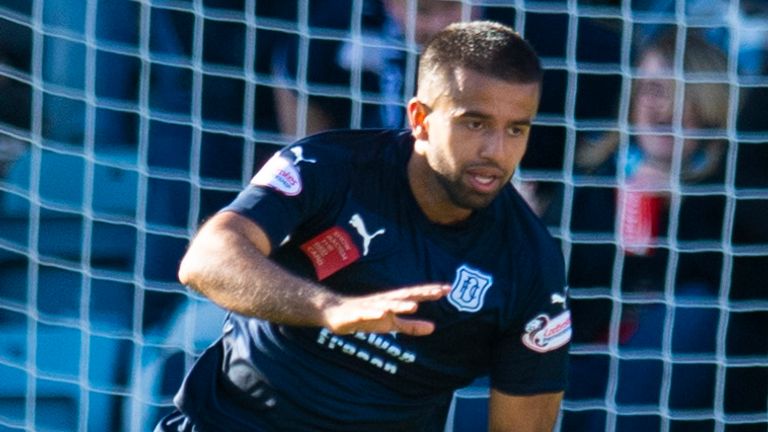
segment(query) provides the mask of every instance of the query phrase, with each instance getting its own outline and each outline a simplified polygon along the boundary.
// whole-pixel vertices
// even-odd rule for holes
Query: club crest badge
[[[493,281],[492,277],[462,264],[457,270],[456,277],[451,290],[447,298],[450,303],[460,311],[467,312],[478,312],[483,306],[484,302],[484,298]]]

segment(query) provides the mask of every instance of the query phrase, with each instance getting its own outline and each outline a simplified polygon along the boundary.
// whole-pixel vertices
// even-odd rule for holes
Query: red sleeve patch
[[[301,245],[300,249],[306,254],[314,266],[318,280],[323,280],[338,271],[356,261],[360,258],[360,252],[348,233],[340,227],[334,226]]]

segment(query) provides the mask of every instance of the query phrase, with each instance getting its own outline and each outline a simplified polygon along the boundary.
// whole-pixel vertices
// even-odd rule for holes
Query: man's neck
[[[449,199],[444,189],[438,182],[433,171],[424,156],[414,152],[409,159],[407,169],[408,182],[412,193],[418,205],[427,218],[431,222],[442,225],[452,225],[463,221],[471,216],[472,210],[456,207]]]

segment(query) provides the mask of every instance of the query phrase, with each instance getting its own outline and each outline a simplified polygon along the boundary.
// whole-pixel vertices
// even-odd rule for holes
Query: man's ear
[[[408,102],[407,109],[407,114],[409,125],[412,131],[412,136],[417,140],[428,140],[428,128],[425,119],[429,113],[427,107],[416,98],[414,97]]]

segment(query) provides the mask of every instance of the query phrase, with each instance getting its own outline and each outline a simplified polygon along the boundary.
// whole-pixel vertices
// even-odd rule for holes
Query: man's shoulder
[[[509,185],[500,196],[502,198],[503,212],[501,219],[508,226],[510,234],[515,238],[514,244],[525,249],[524,255],[538,259],[544,257],[561,256],[560,245],[541,218],[533,211],[513,186]]]
[[[386,159],[388,154],[398,154],[410,148],[411,136],[408,130],[402,129],[335,129],[308,136],[287,147],[289,151],[297,152],[299,148],[308,157],[321,156],[325,163],[341,162],[348,163],[372,161]]]

